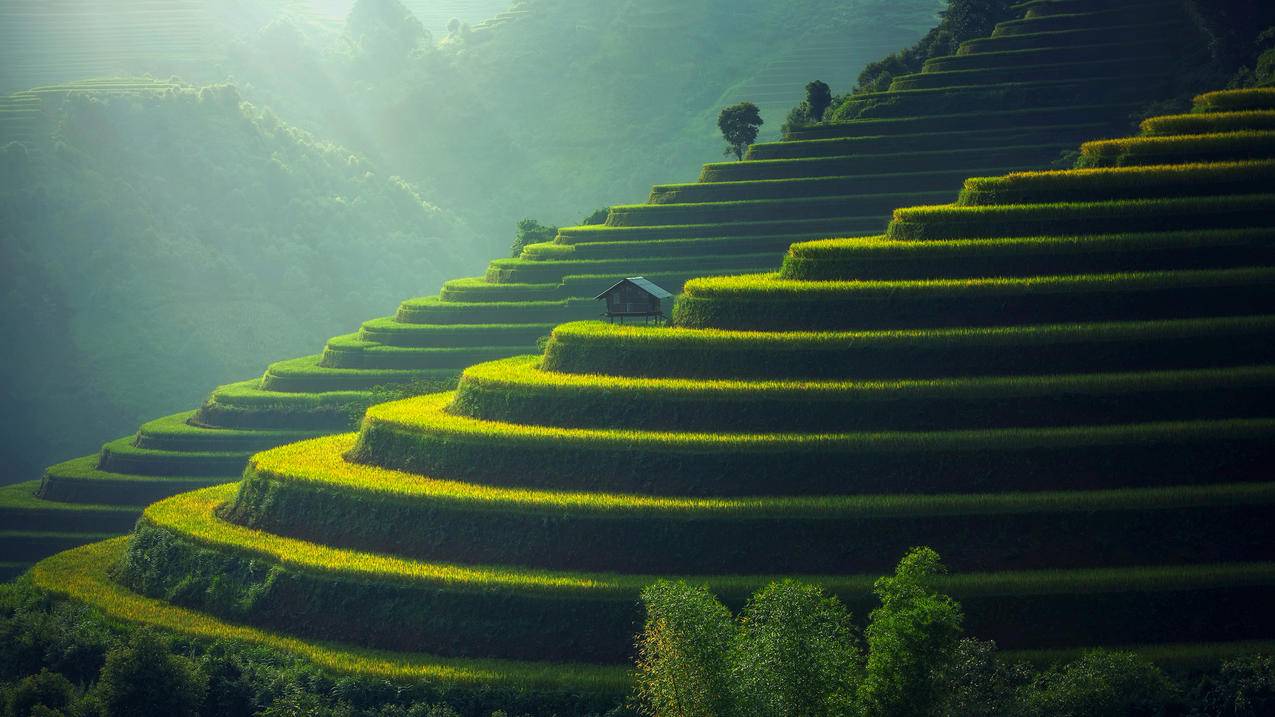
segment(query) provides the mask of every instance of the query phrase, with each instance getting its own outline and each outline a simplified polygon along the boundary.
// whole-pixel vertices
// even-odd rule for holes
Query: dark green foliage
[[[995,642],[966,638],[960,640],[951,659],[936,669],[936,678],[940,685],[941,696],[934,714],[944,717],[1016,717],[1021,714],[1022,690],[1033,677],[1032,671],[1025,663],[1011,662],[999,655]]]
[[[516,258],[521,254],[522,250],[527,244],[548,242],[553,240],[557,233],[557,227],[543,224],[534,219],[526,218],[517,223],[515,238],[511,247],[511,256]]]
[[[1199,707],[1196,713],[1201,717],[1258,717],[1275,714],[1275,659],[1268,655],[1254,655],[1222,663],[1219,675],[1207,677],[1200,689]]]
[[[742,102],[723,109],[718,118],[718,126],[728,146],[724,153],[728,155],[734,154],[737,160],[742,160],[744,153],[748,146],[756,140],[760,126],[764,123],[760,115],[758,107],[750,102]]]
[[[10,690],[4,702],[5,717],[41,717],[64,714],[77,699],[78,693],[74,685],[61,674],[42,668],[39,673],[24,678]]]
[[[825,112],[831,104],[833,99],[830,87],[822,81],[816,80],[807,84],[805,88],[806,94],[805,102],[811,118],[817,122],[822,120]]]
[[[989,35],[995,23],[1015,17],[1012,7],[1017,3],[1013,0],[949,0],[948,7],[943,13],[941,22],[913,47],[901,51],[883,60],[869,64],[860,75],[853,94],[887,90],[894,77],[919,71],[926,60],[935,57],[954,54],[961,43],[966,40]]]
[[[594,211],[583,218],[580,222],[581,225],[599,225],[605,223],[609,212],[609,208],[604,207]]]
[[[1146,660],[1132,653],[1104,651],[1093,651],[1085,654],[1074,662],[1048,670],[1035,680],[1024,701],[1029,714],[1040,714],[1052,717],[1149,717],[1177,713],[1172,709],[1180,699],[1177,689],[1162,671]]]
[[[659,581],[641,591],[646,611],[645,623],[637,641],[637,681],[636,696],[645,714],[657,717],[716,717],[729,714],[731,688],[728,661],[733,626],[730,611],[708,592],[706,587],[692,587],[680,582]]]
[[[741,715],[783,715],[797,717],[831,717],[853,713],[856,688],[862,672],[861,658],[850,614],[837,597],[829,597],[818,587],[788,579],[770,585],[756,592],[742,611],[731,651],[730,684],[737,712]]]
[[[873,589],[883,604],[872,612],[865,633],[868,650],[866,673],[857,693],[867,717],[921,717],[934,714],[945,695],[945,685],[941,677],[942,669],[956,658],[964,618],[960,605],[932,588],[932,579],[947,572],[936,552],[928,548],[914,548],[901,560],[893,576],[880,578]]]
[[[96,690],[109,717],[146,717],[152,715],[170,715],[174,717],[197,716],[208,690],[208,677],[194,661],[170,652],[168,643],[150,631],[142,630],[134,634],[128,643],[107,652]]]

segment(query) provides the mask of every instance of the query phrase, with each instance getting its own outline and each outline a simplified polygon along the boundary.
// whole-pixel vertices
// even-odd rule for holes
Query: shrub
[[[1053,717],[1146,717],[1169,714],[1168,708],[1179,699],[1176,688],[1162,671],[1146,660],[1132,653],[1095,650],[1084,654],[1081,658],[1064,666],[1051,669],[1039,676],[1029,690],[1024,701],[1030,714],[1044,714]]]
[[[528,218],[518,222],[514,241],[511,247],[511,255],[516,258],[520,255],[524,247],[529,244],[549,242],[553,240],[557,232],[557,227],[542,224],[537,220]]]
[[[22,717],[48,715],[60,715],[77,700],[77,691],[72,683],[62,674],[43,668],[39,673],[23,678],[9,692],[5,701],[5,715],[13,717]]]
[[[208,690],[208,678],[196,664],[187,658],[171,653],[166,642],[149,630],[136,632],[128,643],[107,653],[96,691],[110,716],[141,717],[145,715],[196,716]]]
[[[1205,682],[1200,701],[1200,713],[1207,717],[1258,717],[1275,713],[1275,659],[1268,655],[1255,655],[1222,663],[1219,675]]]

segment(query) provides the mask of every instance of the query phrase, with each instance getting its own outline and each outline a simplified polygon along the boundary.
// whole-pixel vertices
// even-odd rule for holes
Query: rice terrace
[[[269,717],[1265,717],[1275,712],[1275,4],[1265,0],[132,0],[13,0],[0,5],[0,238],[4,270],[4,475],[0,485],[0,717],[232,716]]]

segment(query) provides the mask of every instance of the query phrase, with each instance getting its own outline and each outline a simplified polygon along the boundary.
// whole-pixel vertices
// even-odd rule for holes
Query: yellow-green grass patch
[[[1157,136],[1184,135],[1205,135],[1232,132],[1259,131],[1275,131],[1275,110],[1249,110],[1251,111],[1222,112],[1203,114],[1198,113],[1160,116],[1146,119],[1140,124],[1143,134]]]
[[[1004,176],[971,178],[966,181],[957,203],[964,206],[1002,204],[1032,204],[1046,202],[1102,201],[1183,196],[1214,196],[1220,194],[1248,194],[1275,187],[1275,160],[1095,168],[1056,171],[1016,172]]]
[[[1247,130],[1201,134],[1159,136],[1145,136],[1091,141],[1081,145],[1080,166],[1103,167],[1133,165],[1147,165],[1209,161],[1239,161],[1275,157],[1275,131]]]

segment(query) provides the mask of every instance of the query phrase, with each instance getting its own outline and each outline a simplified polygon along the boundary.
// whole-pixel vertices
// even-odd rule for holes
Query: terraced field
[[[217,388],[200,409],[148,423],[134,436],[109,442],[100,453],[51,467],[40,483],[26,483],[24,489],[63,506],[104,502],[137,510],[148,502],[195,487],[234,481],[253,452],[301,438],[349,430],[367,406],[388,396],[378,388],[393,386],[415,393],[452,387],[460,371],[471,364],[527,353],[559,322],[596,317],[599,309],[590,298],[620,278],[641,274],[675,293],[692,277],[771,271],[779,266],[789,245],[834,236],[873,236],[883,231],[893,207],[953,200],[967,176],[1046,167],[1079,140],[1113,133],[1139,105],[1164,93],[1171,65],[1162,62],[1189,41],[1177,2],[1162,0],[1139,5],[1145,12],[1112,16],[1078,0],[1042,0],[1024,5],[1024,20],[1011,25],[1015,32],[1052,19],[1046,13],[1073,8],[1068,31],[996,35],[1023,39],[1052,78],[1078,78],[1068,89],[1035,95],[1025,111],[1019,83],[983,75],[924,91],[943,111],[934,115],[911,103],[889,110],[893,98],[907,98],[913,89],[865,98],[865,118],[817,126],[780,141],[753,145],[744,161],[705,164],[699,182],[655,186],[647,204],[612,207],[605,225],[562,228],[553,242],[529,245],[519,258],[491,261],[485,276],[448,281],[439,295],[404,300],[395,316],[370,319],[352,333],[332,338],[319,354],[274,363],[259,378]],[[1147,73],[1101,79],[1102,91],[1094,92],[1085,62],[1106,51],[1091,44],[1116,20],[1135,47],[1123,56],[1144,61]],[[903,85],[959,64],[962,72],[1005,63],[1000,47],[975,39],[952,58],[935,58],[921,75],[897,78]],[[42,551],[28,534],[22,537],[22,564],[67,547],[67,528],[55,520],[42,527],[50,538]],[[896,254],[880,253],[879,277],[917,258],[904,256],[905,242],[895,242]],[[948,271],[963,260],[967,272],[979,272],[983,256],[944,260]]]
[[[943,587],[962,601],[971,633],[1035,658],[1092,645],[1130,646],[1166,662],[1196,663],[1273,645],[1275,487],[1268,470],[1275,453],[1275,277],[1269,247],[1275,236],[1275,150],[1265,140],[1275,109],[1275,89],[1203,95],[1190,115],[1149,119],[1139,137],[1084,143],[1081,168],[972,178],[953,203],[899,209],[882,235],[793,243],[779,272],[693,279],[676,303],[673,328],[576,321],[555,328],[543,355],[502,359],[465,369],[457,390],[375,405],[367,411],[359,431],[304,441],[254,455],[240,483],[178,495],[148,507],[131,539],[78,548],[36,566],[36,583],[125,617],[172,626],[193,619],[200,634],[234,634],[335,662],[326,650],[373,651],[405,676],[451,668],[450,679],[527,684],[589,698],[622,692],[641,586],[659,576],[688,576],[738,605],[753,588],[782,574],[825,584],[862,617],[871,608],[870,582],[911,545],[932,544],[955,570]],[[1225,145],[1225,157],[1201,159],[1198,147]],[[336,669],[387,674],[352,661]],[[101,566],[117,561],[115,581]]]

